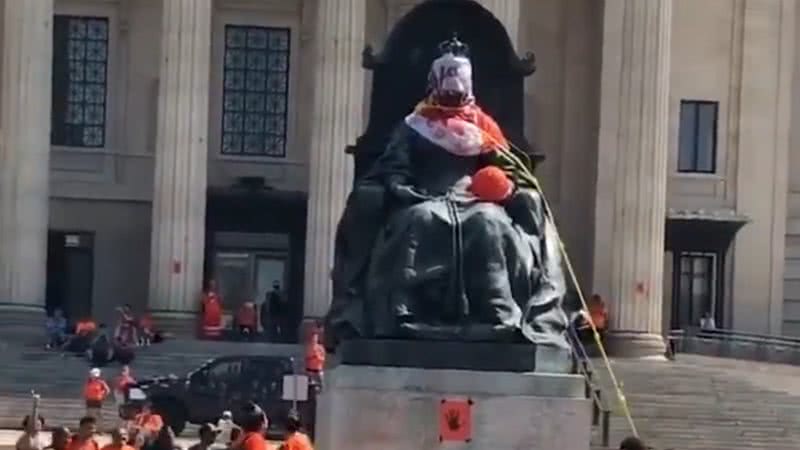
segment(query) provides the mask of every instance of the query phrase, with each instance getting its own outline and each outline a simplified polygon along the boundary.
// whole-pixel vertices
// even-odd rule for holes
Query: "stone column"
[[[314,34],[313,101],[310,113],[309,184],[305,264],[304,299],[304,315],[308,318],[320,318],[326,313],[331,299],[331,278],[335,231],[352,184],[353,170],[351,157],[345,153],[346,146],[352,144],[362,130],[363,115],[364,73],[361,64],[361,54],[365,44],[366,0],[318,0],[316,29]]]
[[[53,19],[53,0],[5,1],[3,11],[3,38],[2,83],[0,87],[0,196],[0,309],[4,317],[1,323],[5,326],[17,319],[7,312],[42,314],[45,298],[48,220],[49,202],[49,169]]]
[[[498,20],[504,25],[514,47],[519,50],[519,35],[520,13],[520,0],[476,0],[488,10],[493,13]]]
[[[206,191],[207,179],[209,82],[212,0],[163,0],[160,82],[159,87],[154,193],[153,198],[149,308],[163,322],[166,318],[179,320],[193,318],[198,308],[203,279]]]
[[[598,175],[596,191],[596,223],[594,277],[594,291],[608,300],[610,319],[609,349],[615,354],[640,355],[663,353],[662,305],[665,213],[668,151],[671,0],[605,0],[602,62],[600,124],[598,153]]]

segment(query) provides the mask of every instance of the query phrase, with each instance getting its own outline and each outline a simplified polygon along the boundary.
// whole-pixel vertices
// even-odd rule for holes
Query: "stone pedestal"
[[[555,449],[586,450],[590,448],[591,426],[591,402],[584,397],[584,381],[579,375],[472,371],[341,365],[327,373],[325,392],[318,398],[315,448],[319,450],[435,450],[450,448],[478,450],[505,449],[550,450]],[[464,400],[471,399],[471,440],[467,442],[440,442],[439,424],[441,400]]]
[[[36,1],[7,1],[2,8],[3,31],[2,82],[0,89],[2,128],[0,132],[0,309],[2,316],[0,324],[8,332],[10,326],[31,324],[41,327],[45,301],[49,195],[49,169],[51,96],[53,0]]]
[[[205,238],[205,219],[208,141],[207,143],[212,0],[165,0],[163,4],[163,17],[157,139],[152,224],[149,308],[163,329],[190,331],[199,307],[202,284]]]
[[[668,159],[670,47],[672,0],[643,1],[637,0],[606,0],[604,14],[600,125],[598,144],[598,161],[594,278],[593,290],[609,302],[610,332],[607,339],[614,354],[637,356],[663,354],[662,323],[663,273]]]

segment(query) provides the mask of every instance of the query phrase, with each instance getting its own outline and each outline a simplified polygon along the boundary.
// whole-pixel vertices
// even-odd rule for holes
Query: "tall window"
[[[237,155],[283,157],[286,153],[288,88],[289,66],[290,30],[286,28],[276,28],[228,25],[225,29],[222,142],[221,153],[228,155]]]
[[[56,15],[54,22],[53,44],[52,107],[51,121],[52,128],[51,143],[55,145],[77,147],[99,148],[105,146],[106,130],[106,110],[109,22],[107,18],[78,16]]]
[[[716,169],[716,159],[718,102],[689,100],[681,100],[679,140],[678,171],[686,173],[714,173]]]
[[[712,254],[684,252],[680,254],[679,268],[680,272],[678,291],[679,291],[678,305],[679,327],[698,327],[704,314],[710,313],[713,318],[715,306],[714,298],[715,292],[716,256]]]

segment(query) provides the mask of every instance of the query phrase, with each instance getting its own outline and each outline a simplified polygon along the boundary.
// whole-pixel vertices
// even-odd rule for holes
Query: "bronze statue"
[[[555,227],[546,213],[538,185],[523,154],[514,150],[495,121],[478,106],[472,90],[472,70],[468,47],[455,37],[440,45],[440,57],[431,64],[427,97],[396,127],[387,147],[363,177],[357,179],[337,231],[335,259],[332,275],[334,298],[326,321],[327,343],[332,348],[340,339],[383,338],[494,342],[526,341],[568,348],[565,332],[569,320],[561,305],[566,290]]]

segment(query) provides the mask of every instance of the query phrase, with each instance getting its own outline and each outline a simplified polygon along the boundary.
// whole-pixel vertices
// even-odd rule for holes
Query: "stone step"
[[[612,365],[621,382],[639,433],[652,447],[660,449],[688,449],[729,450],[766,448],[787,450],[800,448],[800,382],[800,368],[741,361],[732,361],[689,355],[681,355],[676,363],[640,360],[616,361]],[[631,431],[618,407],[612,419],[610,444],[613,449]],[[609,379],[601,372],[600,381],[606,388],[603,392],[611,392]],[[594,443],[600,443],[596,431]]]

